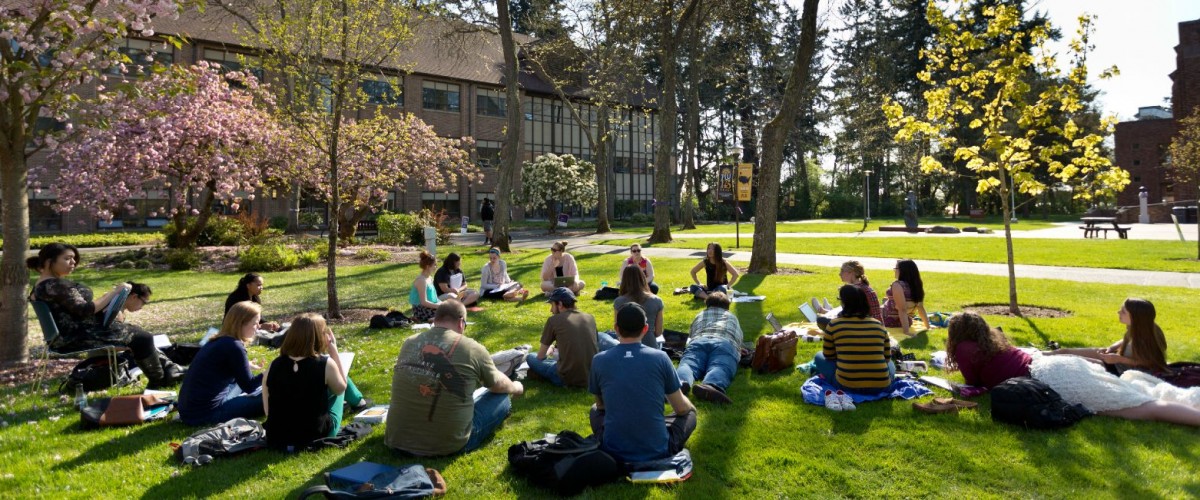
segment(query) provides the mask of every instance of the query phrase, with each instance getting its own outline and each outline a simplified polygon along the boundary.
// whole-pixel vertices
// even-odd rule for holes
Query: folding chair
[[[53,351],[50,347],[52,341],[58,337],[60,333],[52,315],[48,303],[34,300],[31,304],[41,326],[45,346],[42,366],[39,370],[34,384],[39,385],[44,378],[49,359],[87,359],[102,356],[107,356],[111,367],[115,367],[117,363],[117,357],[119,353],[129,349],[125,346],[109,345],[83,350],[63,353]],[[110,382],[115,385],[115,372],[110,367]]]

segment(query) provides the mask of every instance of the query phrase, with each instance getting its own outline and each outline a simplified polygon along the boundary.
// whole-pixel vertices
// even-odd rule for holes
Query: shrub
[[[133,269],[135,266],[133,261],[125,260],[118,262],[114,267],[121,269]]]
[[[288,218],[285,216],[275,216],[270,219],[268,225],[271,229],[277,230],[281,232],[286,231],[288,224]]]
[[[140,259],[133,262],[133,267],[140,269],[152,269],[153,263],[148,259]]]
[[[288,270],[318,263],[319,253],[314,249],[299,249],[279,243],[272,244],[251,245],[238,253],[239,263],[238,268],[240,272],[263,272]]]
[[[385,262],[389,260],[391,256],[390,252],[385,250],[366,247],[359,249],[356,254],[356,257],[373,262]]]
[[[30,249],[39,249],[49,244],[59,242],[69,244],[80,248],[89,247],[104,247],[155,244],[161,242],[163,238],[162,234],[157,232],[107,232],[103,233],[70,234],[30,236]]]
[[[415,214],[383,213],[376,218],[378,235],[375,239],[376,243],[394,245],[425,245],[423,227],[435,227],[437,231],[437,244],[442,245],[448,245],[454,228],[444,225],[448,215],[443,210],[436,213],[428,209],[424,209]]]
[[[169,268],[173,270],[188,270],[199,266],[200,262],[199,256],[193,249],[173,249],[166,251],[165,260]]]
[[[211,216],[205,226],[200,232],[196,242],[196,246],[231,246],[240,244],[246,233],[245,227],[237,218],[218,215]],[[168,247],[178,248],[178,231],[173,219],[162,228]],[[194,223],[196,217],[188,217],[185,223],[189,226]]]

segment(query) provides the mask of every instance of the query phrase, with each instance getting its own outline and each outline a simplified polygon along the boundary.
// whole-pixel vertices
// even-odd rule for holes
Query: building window
[[[500,90],[477,89],[477,114],[484,116],[506,117],[506,97],[504,92]]]
[[[219,65],[222,68],[223,72],[242,71],[244,67],[250,67],[247,71],[261,81],[264,74],[258,58],[251,56],[223,50],[213,49],[203,49],[203,60]]]
[[[1140,182],[1141,180],[1140,176],[1133,176],[1133,182]]]
[[[499,141],[487,141],[481,140],[476,142],[477,165],[482,168],[498,167],[500,163],[503,143]]]
[[[437,213],[444,210],[446,214],[452,221],[456,221],[461,215],[459,204],[459,193],[422,192],[421,196],[422,202],[422,207]]]
[[[377,75],[365,75],[360,82],[359,87],[366,96],[366,103],[381,106],[403,106],[402,81],[401,77],[396,77]]]
[[[166,66],[174,63],[173,47],[165,42],[153,42],[146,40],[122,38],[116,40],[116,50],[126,58],[124,74],[135,76],[147,75],[151,73],[154,66],[158,65]],[[107,69],[109,74],[118,75],[123,74],[120,64]]]
[[[28,205],[30,232],[58,231],[62,230],[62,214],[53,208],[53,204],[55,200],[30,200]]]
[[[454,112],[460,112],[460,86],[456,84],[426,81],[422,85],[422,104],[424,109]]]
[[[1134,160],[1133,163],[1134,166],[1139,166],[1140,164],[1140,160]]]

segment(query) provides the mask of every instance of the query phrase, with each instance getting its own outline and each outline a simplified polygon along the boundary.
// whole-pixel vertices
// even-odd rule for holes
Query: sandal
[[[944,403],[940,403],[935,399],[933,402],[924,403],[914,402],[912,406],[917,411],[928,414],[955,413],[959,411],[959,407],[953,404]]]
[[[978,407],[978,403],[974,402],[951,398],[943,398],[935,398],[932,402],[940,404],[950,404],[955,406],[960,409],[973,409]]]

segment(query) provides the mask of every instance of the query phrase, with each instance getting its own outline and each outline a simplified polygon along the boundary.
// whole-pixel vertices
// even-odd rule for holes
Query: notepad
[[[339,352],[339,355],[343,371],[343,375],[348,377],[348,373],[355,357],[355,353],[351,352]]]
[[[360,422],[370,424],[379,424],[386,421],[388,412],[390,405],[376,405],[361,412],[353,418],[353,422]]]
[[[670,470],[658,471],[648,471],[634,472],[629,475],[629,480],[634,483],[670,483],[682,481],[683,479],[675,469]]]
[[[153,338],[155,347],[161,350],[165,348],[170,347],[172,344],[168,336],[163,334],[153,335]]]

